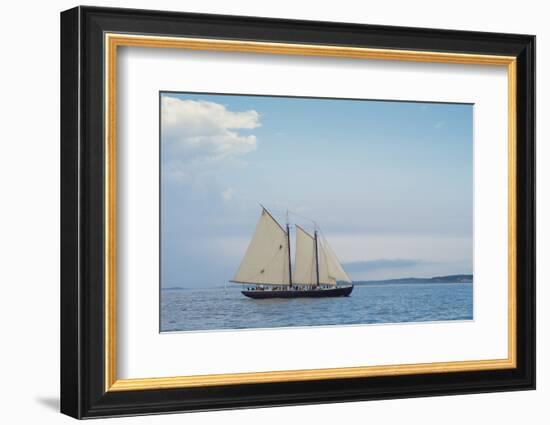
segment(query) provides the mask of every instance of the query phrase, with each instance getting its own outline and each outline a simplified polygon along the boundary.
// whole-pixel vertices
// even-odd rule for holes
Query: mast
[[[291,258],[290,237],[290,229],[288,217],[288,212],[287,210],[287,214],[286,231],[287,235],[288,255],[288,260],[289,280],[289,286],[292,287],[292,275]]]
[[[316,229],[315,229],[314,233],[315,245],[315,253],[316,273],[316,286],[319,286],[319,267],[318,248],[318,233]]]

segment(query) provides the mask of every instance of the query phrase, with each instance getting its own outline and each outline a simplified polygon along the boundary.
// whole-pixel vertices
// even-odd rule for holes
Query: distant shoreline
[[[353,281],[353,285],[361,286],[381,284],[422,284],[429,283],[442,284],[465,283],[473,283],[473,274],[459,274],[457,275],[437,276],[424,278],[414,277],[378,280]],[[177,290],[206,289],[224,289],[224,284],[219,286],[188,287],[173,286],[160,289],[164,291]],[[233,285],[228,288],[236,287]]]
[[[352,282],[356,285],[383,284],[404,284],[427,283],[447,284],[452,283],[473,283],[473,275],[469,274],[459,274],[455,275],[439,276],[427,278],[410,277],[406,278],[387,279],[381,280],[356,281]]]

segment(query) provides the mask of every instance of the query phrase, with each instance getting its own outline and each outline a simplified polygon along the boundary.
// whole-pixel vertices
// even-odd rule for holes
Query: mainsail
[[[309,285],[317,283],[316,268],[316,254],[315,239],[298,225],[296,225],[296,241],[295,264],[293,275],[293,284],[305,284]]]
[[[243,259],[232,282],[250,284],[290,285],[289,260],[289,249],[287,233],[269,213],[267,210],[263,209],[254,234]]]
[[[319,283],[322,284],[336,285],[337,281],[343,281],[351,283],[352,281],[344,270],[336,256],[332,250],[326,239],[322,238],[322,243],[319,244]]]

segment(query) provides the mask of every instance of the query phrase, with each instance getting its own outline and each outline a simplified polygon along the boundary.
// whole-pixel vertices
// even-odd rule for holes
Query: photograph
[[[160,332],[204,331],[474,320],[473,206],[473,128],[474,104],[464,103],[444,103],[403,100],[323,98],[163,91],[159,93],[160,143]]]
[[[36,418],[57,401],[60,413],[79,419],[203,412],[195,418],[233,423],[221,410],[254,409],[233,417],[254,424],[269,408],[289,408],[291,424],[305,418],[338,421],[342,416],[364,418],[359,406],[369,401],[369,419],[395,422],[427,417],[424,397],[429,397],[431,416],[439,421],[452,409],[457,423],[469,423],[481,408],[517,422],[527,410],[537,413],[545,393],[504,394],[536,389],[537,373],[537,266],[536,209],[536,78],[537,32],[547,32],[542,12],[528,26],[518,10],[477,10],[463,7],[436,16],[391,6],[385,14],[334,4],[329,12],[291,2],[258,17],[255,9],[222,3],[176,10],[91,6],[64,6],[58,21],[40,32],[53,48],[35,49],[34,55],[15,55],[33,70],[39,58],[60,56],[59,67],[42,67],[52,84],[37,80],[46,100],[58,86],[60,107],[36,115],[37,125],[28,126],[30,114],[15,113],[14,141],[29,127],[39,153],[28,156],[28,143],[7,143],[23,153],[5,156],[14,167],[9,182],[25,174],[25,159],[50,169],[60,188],[52,197],[56,227],[43,218],[28,220],[19,205],[14,211],[24,219],[17,229],[12,249],[23,253],[28,264],[32,225],[58,232],[60,261],[39,254],[35,272],[51,266],[59,273],[59,290],[32,297],[40,317],[12,330],[42,328],[23,348],[32,354],[48,340],[58,344],[43,360],[23,364],[38,378]],[[47,173],[36,172],[19,197],[33,214],[47,191],[37,190]],[[47,150],[58,158],[47,160],[43,134],[49,126],[60,135],[60,148]],[[18,84],[12,83],[20,111],[30,110]],[[28,400],[21,398],[13,413],[28,412]],[[400,399],[417,400],[406,409],[398,409]],[[181,421],[179,415],[166,415],[158,421]],[[22,277],[30,265],[21,263],[15,269]],[[38,253],[50,252],[53,235]],[[45,290],[42,278],[26,280]],[[16,391],[27,380],[13,376]],[[8,317],[32,317],[13,310]],[[50,23],[47,12],[33,14]],[[340,403],[332,416],[328,404]]]

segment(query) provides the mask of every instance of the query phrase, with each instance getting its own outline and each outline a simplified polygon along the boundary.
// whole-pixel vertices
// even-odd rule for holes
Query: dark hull
[[[241,293],[248,297],[256,299],[287,298],[313,298],[336,297],[345,297],[350,295],[353,289],[353,285],[350,286],[325,289],[297,290],[253,290],[249,291],[245,290]]]

